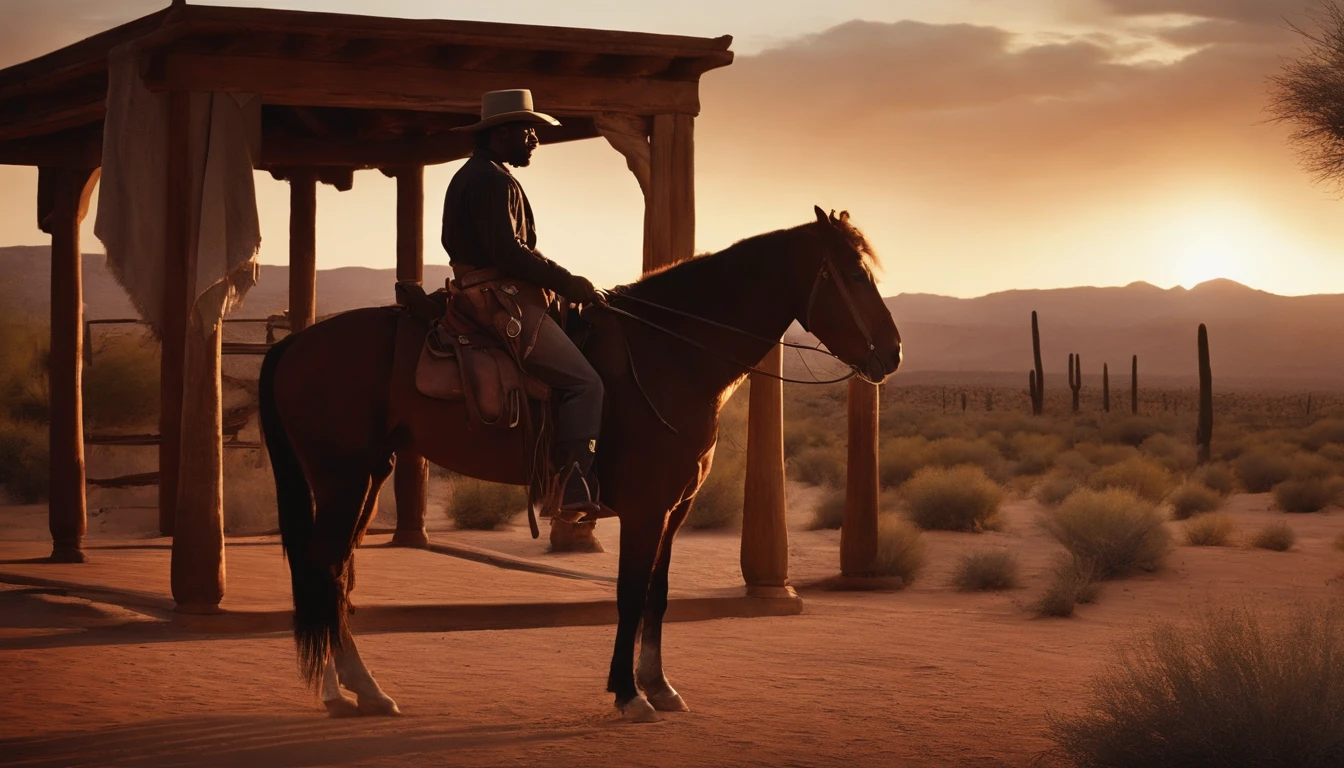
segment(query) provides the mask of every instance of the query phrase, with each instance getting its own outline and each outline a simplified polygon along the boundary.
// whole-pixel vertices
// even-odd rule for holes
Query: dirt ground
[[[299,680],[288,635],[206,636],[176,631],[159,614],[18,585],[28,575],[90,584],[107,578],[140,591],[167,594],[167,552],[122,527],[91,520],[91,566],[59,566],[28,561],[45,554],[45,510],[39,506],[0,509],[0,766],[295,766],[516,765],[581,766],[951,766],[1050,765],[1047,715],[1085,705],[1089,679],[1127,638],[1158,620],[1187,620],[1212,601],[1278,608],[1299,600],[1344,599],[1344,556],[1332,543],[1344,529],[1342,512],[1289,516],[1271,510],[1268,495],[1237,495],[1225,510],[1246,534],[1271,521],[1287,520],[1298,536],[1291,552],[1178,546],[1160,573],[1106,583],[1097,602],[1070,619],[1037,619],[1029,609],[1060,550],[1034,523],[1040,509],[1030,500],[1010,503],[1005,531],[985,535],[929,533],[930,562],[915,585],[897,593],[841,593],[806,586],[838,571],[838,532],[804,531],[815,492],[793,485],[790,512],[791,574],[806,604],[802,616],[670,624],[663,647],[668,675],[693,710],[647,726],[622,722],[604,690],[613,627],[362,635],[359,647],[370,668],[405,713],[400,718],[331,720]],[[371,536],[361,554],[356,602],[581,599],[612,594],[611,584],[508,571],[443,555],[377,548],[387,537]],[[672,568],[673,590],[686,595],[741,587],[736,535],[689,532],[679,537]],[[609,552],[591,555],[546,555],[522,525],[495,532],[436,531],[431,536],[606,577],[616,573],[616,524],[604,521],[598,531]],[[228,605],[287,602],[285,570],[272,539],[230,542]],[[1020,557],[1026,584],[1004,594],[960,594],[948,585],[960,553],[984,547],[1009,547]]]

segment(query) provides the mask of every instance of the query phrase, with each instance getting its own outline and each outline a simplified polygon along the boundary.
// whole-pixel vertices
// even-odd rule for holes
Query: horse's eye
[[[852,280],[857,283],[863,283],[867,282],[868,275],[865,271],[859,271],[852,274]]]

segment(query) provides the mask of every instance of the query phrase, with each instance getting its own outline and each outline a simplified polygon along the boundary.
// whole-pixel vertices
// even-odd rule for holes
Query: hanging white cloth
[[[104,133],[103,166],[95,233],[106,249],[109,269],[126,291],[143,318],[157,330],[162,325],[165,264],[165,200],[169,113],[169,94],[149,92],[139,74],[140,50],[131,44],[113,50],[109,56],[109,89]],[[207,334],[237,305],[256,280],[256,257],[261,241],[252,164],[260,146],[261,99],[251,94],[194,93],[190,94],[190,190],[188,231],[196,235],[195,260],[187,266],[193,308],[198,314],[199,325]]]

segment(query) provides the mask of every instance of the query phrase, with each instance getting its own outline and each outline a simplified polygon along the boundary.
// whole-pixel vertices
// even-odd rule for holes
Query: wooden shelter
[[[85,483],[80,381],[82,326],[79,229],[101,164],[109,50],[131,42],[137,46],[142,80],[150,90],[170,94],[165,242],[160,471],[160,520],[162,533],[174,535],[172,593],[181,611],[214,612],[224,594],[218,332],[199,343],[187,331],[192,236],[183,193],[190,139],[184,117],[190,92],[257,93],[262,99],[262,144],[256,166],[291,184],[289,320],[296,331],[314,320],[316,184],[348,189],[356,169],[378,169],[397,181],[397,278],[421,280],[423,268],[424,167],[470,155],[471,137],[448,129],[475,121],[483,91],[530,87],[540,108],[561,118],[564,126],[540,131],[543,143],[604,137],[625,156],[645,197],[643,268],[649,270],[689,257],[695,244],[693,132],[702,73],[732,63],[731,40],[472,22],[391,19],[322,13],[184,5],[173,6],[0,73],[0,163],[39,166],[38,221],[52,238],[50,519],[54,560],[81,561],[85,519]],[[787,577],[781,387],[775,380],[753,381],[742,566],[750,595],[791,596]],[[399,513],[397,541],[423,546],[426,467],[422,458],[400,455],[394,485]],[[767,356],[765,368],[781,371],[779,351]]]

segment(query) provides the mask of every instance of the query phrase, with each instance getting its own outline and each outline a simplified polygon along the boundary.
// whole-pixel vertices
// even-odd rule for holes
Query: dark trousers
[[[588,361],[560,327],[549,316],[542,320],[533,350],[522,362],[526,372],[549,385],[557,405],[557,419],[555,438],[557,443],[596,440],[600,432],[604,393],[602,380]]]

